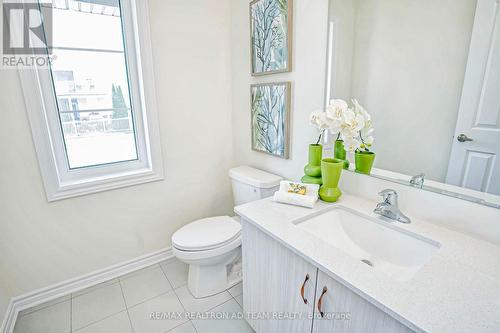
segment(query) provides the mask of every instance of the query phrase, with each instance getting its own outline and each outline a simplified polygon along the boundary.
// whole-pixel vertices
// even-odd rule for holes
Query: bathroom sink
[[[425,264],[440,247],[439,243],[399,228],[396,222],[392,223],[373,218],[346,207],[336,206],[330,210],[315,216],[293,222],[295,226],[338,249],[378,271],[382,272],[399,281],[407,281]]]

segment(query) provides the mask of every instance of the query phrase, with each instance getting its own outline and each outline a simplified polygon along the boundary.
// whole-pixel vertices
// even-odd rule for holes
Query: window
[[[20,70],[20,74],[43,179],[49,201],[150,181],[163,179],[153,80],[151,49],[148,27],[147,4],[139,0],[55,0],[50,3],[39,2],[43,22],[52,19],[52,31],[44,31],[46,41],[50,41],[47,50],[53,60],[47,66],[35,66],[27,70]]]

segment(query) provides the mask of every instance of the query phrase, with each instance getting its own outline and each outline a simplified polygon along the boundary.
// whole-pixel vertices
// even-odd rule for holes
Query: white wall
[[[249,29],[248,0],[231,0],[232,11],[231,24],[231,71],[233,90],[232,98],[233,120],[233,145],[235,164],[247,164],[267,170],[286,177],[295,178],[300,178],[304,166],[307,162],[307,154],[308,144],[316,142],[318,133],[309,124],[308,116],[311,111],[323,107],[325,74],[326,70],[326,52],[327,30],[328,0],[294,0],[293,71],[290,73],[269,75],[256,78],[250,77],[249,40]],[[284,160],[251,150],[250,103],[250,84],[274,81],[292,81],[291,132],[291,139],[290,160]]]
[[[351,76],[352,76],[354,53],[355,29],[356,1],[331,0],[329,4],[329,42],[331,45],[327,61],[330,63],[329,82],[330,80],[330,94],[328,98],[342,99],[349,101],[352,96],[351,88],[352,88]]]
[[[446,174],[457,117],[475,10],[476,0],[420,0],[357,0],[351,95],[358,99],[373,115],[376,132],[373,149],[377,154],[375,163],[376,167],[411,175],[425,172],[428,179],[444,181]]]
[[[230,63],[229,56],[230,0],[150,0],[151,26],[155,74],[166,180],[51,203],[47,202],[42,184],[18,77],[14,70],[2,70],[0,74],[0,109],[3,127],[0,133],[0,281],[0,315],[5,307],[5,299],[149,253],[169,246],[172,233],[181,226],[194,219],[219,214],[229,214],[233,211],[228,171],[232,161],[231,126]]]

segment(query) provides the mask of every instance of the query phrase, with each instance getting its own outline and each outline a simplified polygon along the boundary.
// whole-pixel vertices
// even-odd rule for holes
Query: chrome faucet
[[[422,188],[424,183],[425,178],[425,174],[423,173],[421,173],[414,176],[410,179],[410,184],[415,187]]]
[[[383,197],[383,201],[378,204],[374,210],[374,213],[378,214],[397,221],[403,223],[411,223],[411,220],[399,210],[398,205],[398,196],[396,191],[391,189],[386,189],[378,193],[380,195]]]

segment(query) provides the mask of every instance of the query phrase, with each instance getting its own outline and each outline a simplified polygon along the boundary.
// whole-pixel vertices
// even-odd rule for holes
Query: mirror
[[[414,186],[500,208],[500,15],[496,15],[499,4],[496,0],[454,0],[426,1],[404,0],[330,0],[329,8],[328,67],[326,86],[327,101],[339,98],[348,101],[354,98],[371,114],[374,129],[374,142],[371,149],[376,155],[371,175],[410,185],[411,176],[425,174],[423,185],[417,179],[412,182]],[[354,160],[351,155],[351,166]]]

